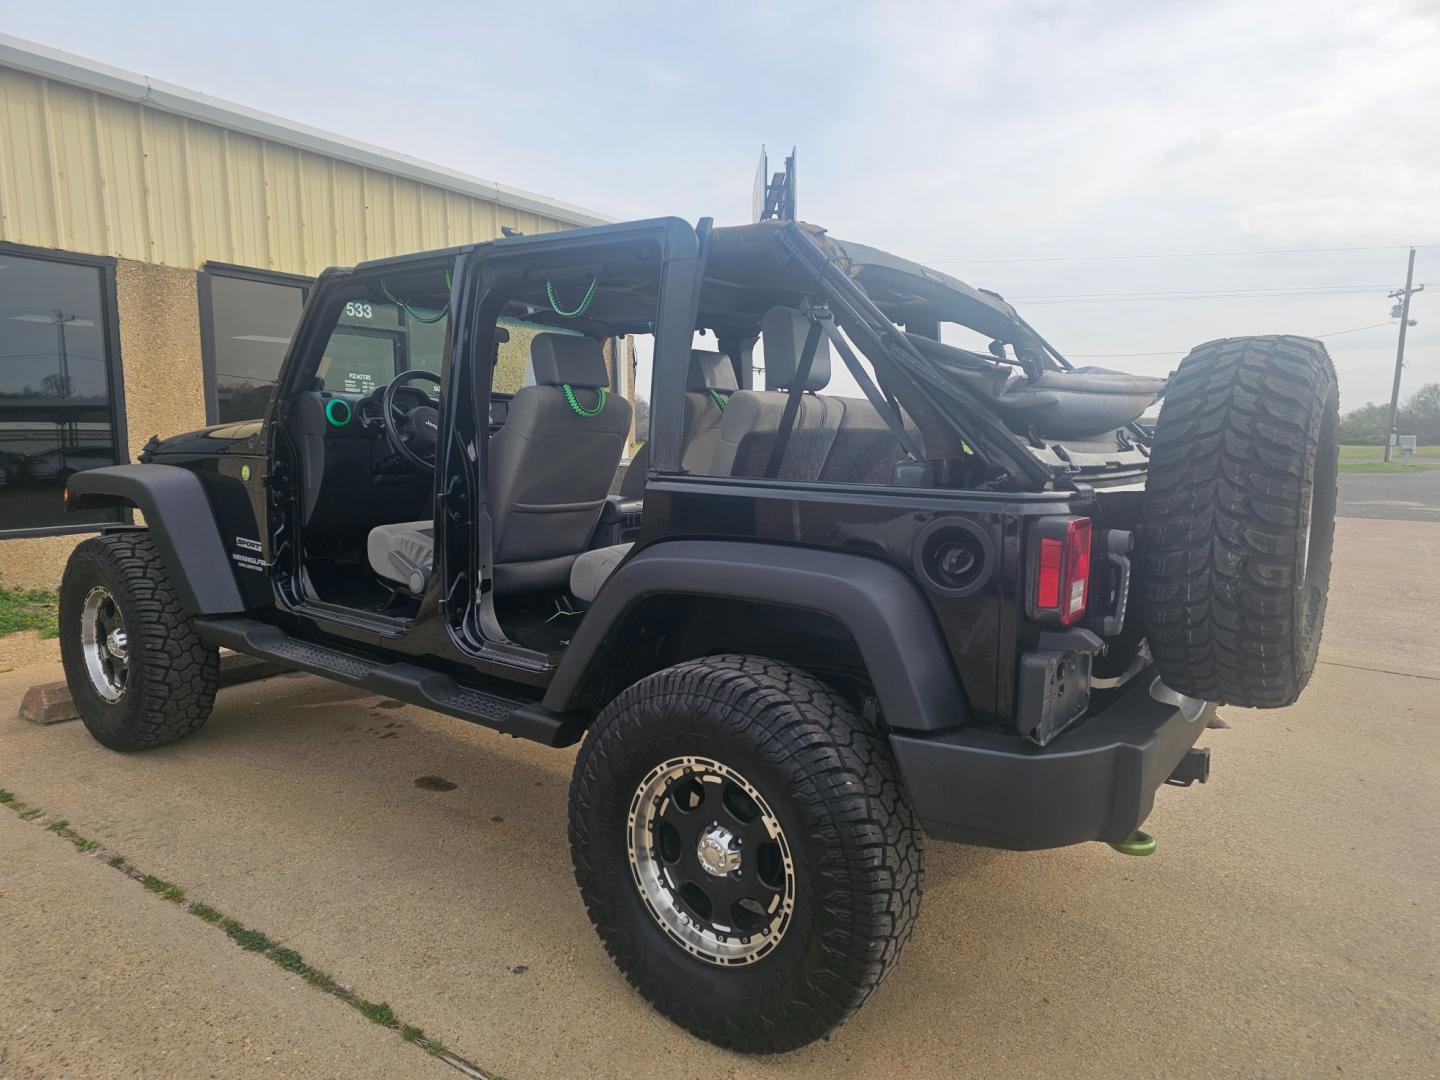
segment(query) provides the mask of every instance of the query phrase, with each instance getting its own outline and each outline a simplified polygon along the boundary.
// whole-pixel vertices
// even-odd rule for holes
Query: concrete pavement
[[[856,1018],[824,1042],[780,1058],[743,1058],[696,1041],[651,1012],[616,972],[589,927],[569,873],[564,804],[572,753],[545,750],[301,675],[223,690],[208,727],[177,745],[134,756],[105,752],[75,723],[40,729],[12,719],[24,685],[56,677],[53,665],[0,673],[0,785],[56,814],[133,862],[304,953],[305,958],[509,1080],[567,1075],[696,1077],[949,1076],[1418,1076],[1440,1072],[1440,855],[1432,827],[1440,815],[1440,662],[1434,659],[1433,614],[1440,605],[1440,525],[1346,519],[1339,523],[1335,582],[1321,665],[1303,701],[1284,712],[1222,711],[1234,727],[1206,734],[1215,764],[1208,786],[1162,790],[1148,827],[1160,840],[1156,857],[1130,860],[1096,844],[1030,856],[931,844],[924,910],[912,945],[893,976]],[[204,1074],[421,1075],[444,1067],[36,826],[0,814],[0,855],[7,866],[0,920],[0,1052],[46,1076],[78,1071],[171,1074],[188,1059]],[[152,975],[126,984],[127,1009],[116,1013],[85,984],[140,962]],[[196,1056],[156,1057],[143,1041],[147,1020]],[[167,980],[213,978],[194,994],[166,995]],[[333,1044],[350,1047],[354,1069],[338,1069]],[[45,1056],[47,1045],[68,1048],[69,1069]],[[441,792],[414,784],[437,775],[457,785]],[[48,1023],[63,1037],[48,1045],[35,1037]]]
[[[0,901],[0,1075],[15,1080],[26,1077],[343,1076],[347,1077],[454,1076],[454,1072],[258,955],[236,948],[219,932],[97,860],[80,856],[72,845],[8,812],[0,812],[0,851],[5,862]]]

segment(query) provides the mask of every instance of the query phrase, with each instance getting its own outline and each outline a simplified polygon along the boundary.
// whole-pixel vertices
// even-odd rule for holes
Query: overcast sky
[[[1405,391],[1440,378],[1440,220],[1440,3],[1237,2],[838,4],[385,3],[93,4],[0,0],[0,25],[9,33],[618,217],[670,214],[734,224],[748,218],[753,167],[762,141],[774,161],[799,144],[801,217],[1005,293],[1041,332],[1078,361],[1163,375],[1190,345],[1218,336],[1284,331],[1318,335],[1383,324],[1326,339],[1339,368],[1343,408],[1389,399],[1396,329],[1385,293],[1403,283],[1406,244],[1421,244],[1415,280],[1436,283],[1415,301]],[[1297,249],[1350,249],[1209,257],[1189,254]],[[1193,294],[1261,290],[1267,294],[1195,298]]]

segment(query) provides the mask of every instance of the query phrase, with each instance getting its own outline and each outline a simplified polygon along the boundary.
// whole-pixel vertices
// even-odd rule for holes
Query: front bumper
[[[1122,842],[1143,822],[1152,808],[1156,789],[1170,776],[1205,729],[1216,706],[1182,708],[1173,703],[1175,695],[1161,687],[1171,704],[1152,696],[1153,672],[1143,672],[1132,680],[1105,709],[1043,748],[1018,736],[964,728],[935,737],[893,734],[890,741],[924,831],[934,839],[1016,850],[1046,849],[1088,841]]]

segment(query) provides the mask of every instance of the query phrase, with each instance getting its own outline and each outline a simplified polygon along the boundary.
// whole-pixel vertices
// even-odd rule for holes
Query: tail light
[[[1088,599],[1092,535],[1090,518],[1046,517],[1038,520],[1032,528],[1029,585],[1029,615],[1037,621],[1068,626],[1078,621],[1085,613]]]

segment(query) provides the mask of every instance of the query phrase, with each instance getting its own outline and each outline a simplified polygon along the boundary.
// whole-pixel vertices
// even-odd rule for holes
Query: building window
[[[292,335],[296,328],[311,281],[307,278],[209,264],[201,276],[200,291],[202,336],[210,423],[223,423],[263,418]]]
[[[123,461],[123,412],[118,406],[121,384],[115,330],[113,265],[108,260],[0,246],[0,535],[63,530],[121,519],[118,511],[107,510],[70,514],[64,508],[63,489],[73,472]]]

